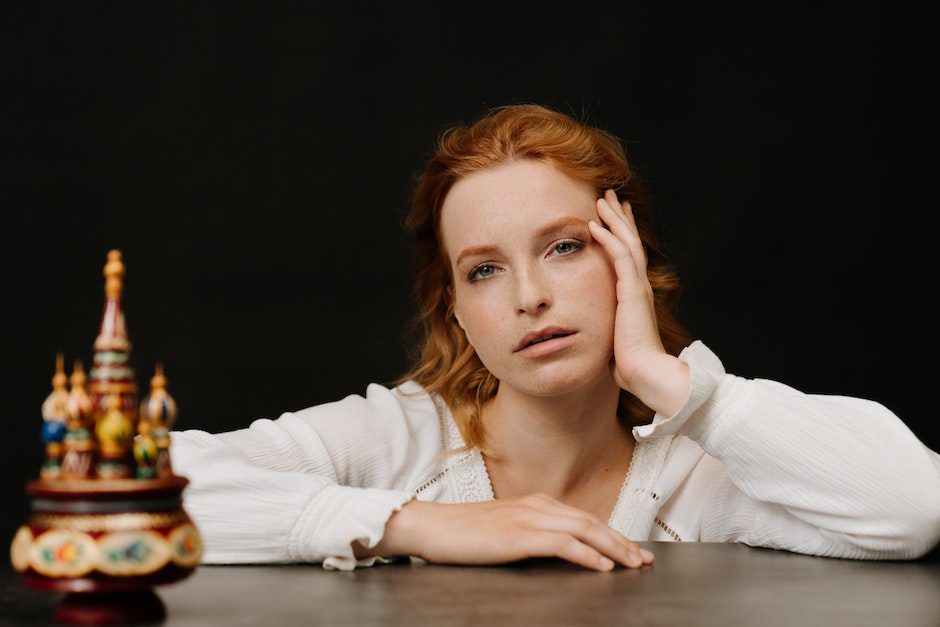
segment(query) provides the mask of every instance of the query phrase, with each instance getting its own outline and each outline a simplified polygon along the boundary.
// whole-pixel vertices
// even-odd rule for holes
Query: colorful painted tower
[[[92,431],[91,416],[91,400],[85,389],[86,376],[80,360],[76,360],[70,380],[71,388],[66,405],[68,418],[67,425],[68,429],[63,440],[64,454],[61,468],[62,478],[90,479],[94,470],[95,442]]]
[[[58,479],[61,474],[62,442],[66,432],[68,391],[67,390],[67,377],[64,371],[64,361],[63,354],[59,352],[56,359],[56,370],[52,380],[53,390],[44,402],[41,409],[43,420],[41,433],[43,441],[46,445],[46,456],[39,476],[44,479]]]
[[[137,386],[130,360],[131,345],[128,338],[122,305],[123,279],[125,268],[119,250],[110,250],[103,271],[105,278],[105,302],[99,333],[94,343],[93,367],[89,374],[90,383],[88,391],[91,399],[93,417],[100,440],[104,432],[97,424],[107,415],[108,425],[117,424],[114,412],[118,410],[133,426],[137,408]],[[115,438],[103,446],[99,440],[99,457],[95,473],[101,478],[119,478],[132,476],[131,468],[130,443],[123,445],[123,438]],[[112,394],[117,401],[108,399]]]
[[[145,469],[141,472],[141,455],[138,455],[138,447],[135,447],[135,456],[138,460],[138,476],[150,476],[150,472],[155,472],[155,476],[164,478],[173,476],[169,451],[170,443],[169,433],[178,414],[177,406],[174,399],[167,391],[167,379],[163,371],[162,363],[157,363],[154,376],[151,380],[151,387],[150,392],[142,401],[139,409],[140,425],[139,431],[143,436],[145,428],[142,426],[147,423],[147,436],[141,438],[141,453],[150,449],[144,449],[148,437],[152,439],[155,450],[155,462],[152,471],[149,466],[144,465]]]

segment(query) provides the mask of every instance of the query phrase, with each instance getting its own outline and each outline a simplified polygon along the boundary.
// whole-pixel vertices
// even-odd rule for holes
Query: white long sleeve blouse
[[[720,360],[700,341],[693,342],[677,357],[690,365],[691,389],[687,402],[672,418],[656,413],[651,423],[633,428],[637,446],[608,525],[633,540],[736,542],[822,556],[863,559],[912,559],[928,553],[940,540],[940,455],[926,447],[895,414],[877,402],[847,396],[807,394],[773,380],[744,378],[726,373]],[[351,544],[354,540],[371,549],[381,540],[388,517],[412,499],[445,503],[469,503],[495,498],[479,449],[434,462],[435,455],[465,444],[446,403],[411,380],[398,389],[370,383],[365,392],[268,419],[255,420],[248,428],[213,435],[202,430],[172,431],[171,459],[175,472],[191,480],[184,494],[184,506],[200,530],[205,544],[204,563],[322,562],[323,569],[349,570],[390,561],[379,556],[356,560]]]

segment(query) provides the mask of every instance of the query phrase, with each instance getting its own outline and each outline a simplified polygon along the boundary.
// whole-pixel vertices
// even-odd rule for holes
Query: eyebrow
[[[569,226],[575,225],[584,227],[587,221],[570,216],[562,218],[543,226],[536,231],[536,237],[542,237]],[[498,251],[498,247],[489,245],[484,245],[465,248],[458,256],[455,266],[459,266],[465,258]]]

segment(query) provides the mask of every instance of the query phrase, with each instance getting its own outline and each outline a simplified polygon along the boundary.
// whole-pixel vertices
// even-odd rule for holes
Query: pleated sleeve
[[[928,553],[940,540],[940,455],[926,447],[894,413],[878,402],[848,396],[807,394],[779,382],[760,378],[748,379],[726,373],[719,358],[701,341],[694,341],[678,357],[690,365],[691,389],[687,403],[671,418],[657,413],[651,424],[633,428],[637,440],[678,433],[695,440],[707,454],[721,461],[724,469],[707,491],[701,513],[700,541],[730,541],[815,555],[859,559],[913,559]]]
[[[200,430],[172,431],[171,460],[175,473],[191,480],[184,493],[184,506],[200,530],[205,546],[203,563],[257,563],[322,562],[325,569],[349,570],[391,560],[377,556],[356,561],[351,544],[354,539],[370,549],[382,539],[388,518],[414,497],[411,487],[430,458],[441,450],[441,425],[429,396],[404,397],[396,388],[390,389],[373,382],[367,387],[366,396],[354,395],[299,411],[285,413],[275,420],[258,419],[247,428],[215,434]],[[422,389],[410,381],[401,387],[410,391]]]

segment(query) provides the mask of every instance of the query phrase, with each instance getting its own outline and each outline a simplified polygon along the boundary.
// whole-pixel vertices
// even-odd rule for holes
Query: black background
[[[139,382],[145,389],[155,360],[162,360],[182,413],[175,427],[223,431],[351,394],[364,394],[368,382],[388,383],[408,368],[401,332],[412,308],[412,240],[401,228],[411,181],[445,125],[472,121],[490,106],[536,101],[579,116],[620,136],[652,194],[659,235],[682,276],[681,321],[738,376],[778,380],[808,393],[859,396],[891,408],[930,448],[939,449],[933,362],[936,233],[927,228],[935,203],[938,56],[936,3],[793,4],[734,10],[709,3],[629,2],[601,8],[491,5],[323,6],[306,3],[152,5],[88,3],[9,7],[3,20],[3,242],[4,494],[7,503],[2,537],[10,538],[28,510],[21,485],[37,475],[42,455],[39,408],[49,389],[56,350],[89,363],[103,300],[102,268],[108,249],[121,248],[127,265],[125,308]]]

